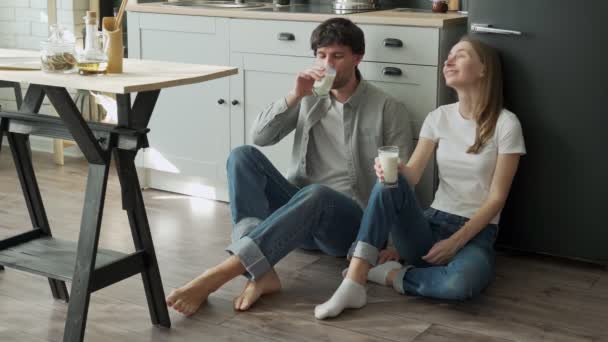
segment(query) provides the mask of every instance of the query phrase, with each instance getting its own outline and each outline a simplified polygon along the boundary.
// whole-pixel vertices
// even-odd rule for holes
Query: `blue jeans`
[[[254,280],[259,278],[290,252],[297,248],[320,250],[325,253],[334,256],[345,256],[357,235],[363,212],[357,202],[345,195],[326,186],[315,184],[299,188],[289,182],[258,149],[252,146],[242,146],[232,150],[227,163],[230,203],[233,224],[232,243],[227,249],[228,252],[239,257],[246,270],[246,276]]]
[[[362,221],[358,236],[348,255],[361,258],[373,265],[377,263],[379,251],[386,243],[390,232],[392,235],[394,244],[400,255],[409,265],[398,273],[393,283],[394,288],[399,292],[435,298],[461,300],[472,298],[479,294],[493,279],[495,270],[495,252],[493,247],[499,227],[494,224],[489,224],[460,250],[447,265],[438,266],[429,264],[421,259],[436,242],[448,238],[467,222],[468,218],[455,215],[430,208],[424,212],[420,207],[412,190],[405,179],[400,176],[397,188],[389,188],[379,183],[375,185]]]

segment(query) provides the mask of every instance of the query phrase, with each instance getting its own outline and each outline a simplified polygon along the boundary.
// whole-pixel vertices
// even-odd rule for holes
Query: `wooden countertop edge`
[[[159,3],[133,4],[127,5],[127,11],[136,12],[183,15],[220,17],[250,19],[273,20],[284,20],[301,21],[320,22],[336,16],[331,14],[301,13],[280,13],[253,11],[250,9],[230,9],[182,8],[175,6],[166,6]],[[440,28],[453,25],[465,24],[467,20],[467,16],[456,13],[439,14],[425,13],[399,12],[394,10],[385,10],[381,11],[367,12],[340,16],[349,19],[356,23],[363,24],[374,24],[404,26],[408,26],[431,27]]]
[[[106,85],[87,87],[86,90],[118,94],[124,94],[163,89],[179,86],[193,84],[238,74],[238,69],[233,68],[224,71],[218,72],[212,75],[198,76],[180,79],[179,81],[172,80],[170,81],[155,81],[154,83],[141,85],[134,85],[119,87],[111,85]],[[60,82],[41,82],[31,81],[27,79],[23,80],[15,78],[1,79],[0,80],[3,80],[15,82],[24,82],[34,84],[41,84],[45,86],[61,87],[79,89],[85,89],[84,87],[80,87],[79,84],[74,83],[68,84]],[[18,71],[21,72],[41,72],[43,71],[29,70],[27,71]],[[90,76],[82,76],[86,78]]]
[[[122,94],[162,89],[178,86],[198,83],[238,74],[238,68],[230,66],[194,65],[200,67],[213,67],[209,72],[203,70],[204,74],[200,74],[200,69],[192,76],[184,76],[183,72],[188,71],[189,65],[185,63],[177,63],[149,60],[125,59],[125,72],[120,74],[108,74],[100,76],[80,76],[76,74],[48,74],[41,70],[12,70],[0,69],[0,80],[12,82],[23,82],[48,86],[82,89],[118,94]],[[155,63],[170,64],[175,64],[181,68],[168,70],[177,74],[176,79],[164,80],[152,77],[139,82],[126,82],[117,79],[124,77],[137,77],[142,67],[146,68],[154,67]],[[11,52],[16,56],[38,56],[38,51],[15,49],[0,49],[0,56]],[[93,82],[98,77],[104,82]],[[131,63],[137,63],[141,65],[135,65],[131,69]]]
[[[181,79],[178,81],[167,81],[155,82],[154,84],[142,85],[125,86],[123,89],[122,94],[154,90],[164,89],[172,87],[193,84],[199,83],[238,74],[238,68],[231,68],[226,70],[212,74],[213,75],[197,76]]]

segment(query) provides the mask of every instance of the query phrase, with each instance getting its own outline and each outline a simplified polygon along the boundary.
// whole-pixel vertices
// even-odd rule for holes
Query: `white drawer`
[[[255,20],[235,19],[231,21],[230,36],[231,52],[241,52],[295,56],[314,56],[310,47],[310,36],[312,32],[319,24],[314,22],[297,22],[266,20]],[[366,46],[365,61],[400,63],[437,66],[438,62],[439,44],[439,30],[434,28],[407,27],[376,25],[359,25],[364,32]]]
[[[149,13],[139,13],[139,30],[159,30],[171,32],[185,32],[209,34],[216,34],[216,18],[211,17],[176,15]]]
[[[421,126],[428,113],[436,108],[437,104],[437,67],[431,66],[425,66],[366,62],[360,64],[360,70],[364,78],[398,100],[404,103],[411,117],[412,122],[416,128],[417,135]]]
[[[232,52],[242,52],[294,56],[313,56],[313,52],[310,48],[310,36],[312,32],[318,25],[318,23],[310,22],[295,22],[281,21],[232,19],[230,25],[230,46]]]
[[[376,25],[359,25],[364,32],[366,44],[366,52],[364,58],[367,61],[400,63],[436,66],[438,64],[439,44],[439,30],[435,28],[407,27]]]

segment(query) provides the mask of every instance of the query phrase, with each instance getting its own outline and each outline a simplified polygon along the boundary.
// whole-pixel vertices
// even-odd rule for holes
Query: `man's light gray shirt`
[[[312,129],[310,134],[307,161],[308,176],[311,183],[325,184],[335,190],[343,193],[351,198],[355,197],[352,191],[352,181],[349,174],[348,166],[348,149],[345,143],[344,129],[343,110],[344,105],[331,96],[331,105],[327,113]]]
[[[366,81],[361,80],[354,93],[343,106],[343,132],[332,132],[336,134],[343,134],[348,175],[351,189],[350,193],[363,209],[366,205],[376,178],[373,166],[378,147],[388,145],[400,146],[400,159],[408,161],[413,145],[413,128],[405,106]],[[299,187],[303,187],[313,183],[310,163],[311,149],[319,147],[310,143],[312,130],[328,112],[332,104],[330,97],[306,96],[296,105],[289,108],[284,97],[269,106],[258,115],[252,127],[252,137],[255,145],[264,146],[276,144],[295,129],[293,150],[287,178],[293,184]],[[323,153],[323,151],[314,151],[314,153]]]

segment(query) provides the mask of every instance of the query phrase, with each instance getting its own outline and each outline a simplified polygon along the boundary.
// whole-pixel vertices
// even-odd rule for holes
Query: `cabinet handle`
[[[224,99],[220,99],[216,102],[220,105],[221,105],[225,103],[225,100]]]
[[[239,101],[238,100],[234,100],[230,103],[234,106],[235,106],[239,104]]]
[[[294,41],[295,39],[295,35],[291,33],[283,32],[282,32],[278,34],[278,40],[285,41]]]
[[[402,75],[402,71],[400,68],[392,67],[384,67],[382,70],[382,74],[388,76],[400,76]]]
[[[403,43],[400,39],[390,38],[386,38],[385,40],[384,38],[383,45],[386,47],[403,47]]]

